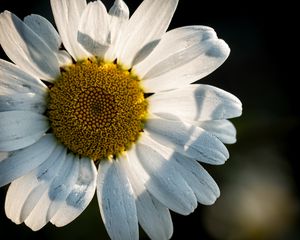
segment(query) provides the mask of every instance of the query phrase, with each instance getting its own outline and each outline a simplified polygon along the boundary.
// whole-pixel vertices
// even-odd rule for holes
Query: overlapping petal
[[[202,204],[209,205],[213,204],[220,195],[220,191],[217,185],[213,179],[203,167],[198,163],[194,160],[186,157],[180,154],[176,154],[175,161],[180,164],[177,166],[178,170],[182,175],[189,185],[193,190],[198,201]]]
[[[78,42],[89,52],[93,55],[98,57],[103,58],[111,42],[110,38],[109,25],[109,17],[105,7],[101,1],[96,1],[88,4],[88,5],[84,10],[80,19],[78,30]]]
[[[171,91],[163,92],[155,94],[148,98],[149,104],[149,111],[159,116],[172,118],[172,115],[182,120],[197,121],[213,120],[226,119],[240,116],[242,112],[242,105],[239,99],[233,95],[223,90],[212,86],[200,84],[193,84]]]
[[[129,19],[129,10],[126,4],[123,0],[115,0],[114,4],[113,5],[109,11],[110,24],[110,32],[111,44],[105,55],[105,60],[111,61],[115,60],[120,50],[120,40],[122,37],[122,35],[127,24]]]
[[[7,193],[5,204],[5,210],[7,217],[11,219],[15,223],[19,224],[25,221],[36,205],[40,199],[42,195],[46,192],[57,173],[61,167],[65,157],[66,153],[66,149],[59,145],[57,145],[45,162],[29,173],[18,179],[13,182],[10,186]]]
[[[77,176],[74,181],[70,182],[73,183],[69,185],[69,189],[68,194],[65,200],[61,203],[54,203],[49,210],[49,213],[51,216],[50,222],[56,226],[60,227],[68,224],[78,217],[86,208],[91,201],[95,193],[96,185],[97,171],[93,161],[87,158],[81,158],[79,161],[78,172],[74,171],[73,173]],[[72,154],[67,157],[72,158]],[[74,159],[78,158],[73,156]]]
[[[219,165],[224,163],[229,157],[229,154],[227,149],[220,140],[202,129],[187,123],[156,118],[151,118],[147,122],[146,132],[149,132],[150,136],[155,139],[162,144],[166,146],[171,146],[175,151],[192,158],[206,163]]]
[[[6,199],[5,210],[8,217],[13,221],[18,224],[23,222],[33,230],[39,230],[50,221],[57,226],[63,226],[74,220],[87,206],[94,195],[96,184],[96,169],[92,161],[88,159],[80,159],[72,154],[67,154],[66,148],[61,145],[57,145],[46,160],[39,166],[28,174],[14,181],[9,188]],[[39,152],[35,150],[35,155]]]
[[[176,169],[172,160],[173,155],[173,151],[163,146],[150,138],[146,135],[144,135],[137,144],[135,149],[128,153],[131,160],[134,171],[139,172],[139,175],[146,188],[153,196],[170,209],[181,214],[186,215],[194,211],[197,205],[197,201],[193,191],[192,190],[184,179]]]
[[[130,68],[142,60],[151,52],[168,28],[178,3],[178,0],[144,0],[141,4],[131,17],[122,35],[122,38],[120,42],[120,51],[118,56],[118,61],[126,67]]]
[[[210,121],[204,121],[195,123],[195,124],[203,129],[208,132],[215,136],[223,142],[223,143],[228,144],[232,144],[236,142],[236,129],[232,123],[228,120],[212,120]]]
[[[39,36],[28,26],[12,13],[6,11],[0,14],[0,42],[4,51],[10,59],[20,67],[29,73],[41,79],[50,81],[58,77],[60,72],[58,59],[56,55],[44,40]]]
[[[230,50],[228,46],[223,40],[219,39],[213,29],[205,26],[188,26],[175,29],[168,32],[164,35],[159,43],[150,55],[143,61],[135,66],[134,67],[135,73],[144,80],[143,84],[147,92],[157,92],[184,87],[188,84],[192,83],[206,76],[218,68],[227,58],[229,56]]]
[[[55,21],[57,27],[63,43],[65,48],[71,55],[75,60],[80,60],[90,56],[90,55],[82,46],[77,40],[79,23],[84,10],[87,5],[86,0],[51,0],[51,6]]]
[[[141,180],[144,176],[140,176],[141,172],[135,170],[131,160],[124,157],[121,162],[125,169],[129,180],[133,189],[135,195],[136,201],[137,214],[139,223],[151,239],[168,239],[172,236],[173,230],[173,226],[171,216],[168,208],[158,201],[146,188],[144,184]]]
[[[50,155],[56,146],[56,140],[54,136],[49,133],[41,138],[38,142],[26,148],[19,150],[7,153],[7,155],[4,159],[0,161],[0,186],[6,185],[8,183],[26,174],[41,164],[46,160],[47,160]]]

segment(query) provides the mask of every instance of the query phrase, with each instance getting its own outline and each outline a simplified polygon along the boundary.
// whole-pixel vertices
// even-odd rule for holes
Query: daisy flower
[[[102,218],[111,239],[138,239],[138,223],[152,239],[169,239],[173,231],[170,210],[186,216],[194,211],[198,202],[206,205],[213,204],[220,194],[217,184],[199,163],[223,164],[230,156],[224,144],[235,143],[235,127],[227,119],[241,115],[241,102],[231,94],[212,86],[192,83],[216,70],[228,57],[230,50],[226,43],[218,37],[212,28],[203,26],[188,26],[167,31],[179,0],[144,0],[130,18],[127,5],[121,0],[116,0],[108,12],[101,1],[94,1],[87,4],[86,0],[50,0],[57,30],[44,18],[38,15],[28,15],[23,21],[9,11],[0,14],[0,44],[12,63],[0,59],[0,187],[10,183],[5,202],[5,214],[16,224],[24,223],[33,230],[39,230],[49,222],[59,227],[68,224],[81,214],[88,205],[96,192]]]

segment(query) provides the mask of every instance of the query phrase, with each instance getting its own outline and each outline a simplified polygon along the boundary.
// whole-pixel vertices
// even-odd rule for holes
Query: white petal
[[[156,92],[184,87],[186,85],[194,82],[206,76],[218,68],[227,58],[229,56],[230,50],[227,44],[222,40],[217,38],[216,34],[211,28],[199,27],[186,27],[173,30],[167,33],[153,52],[140,66],[136,66],[135,72],[144,80],[143,84],[147,92]],[[195,33],[191,34],[193,28],[195,28]]]
[[[234,126],[230,121],[226,120],[213,120],[209,121],[203,121],[195,123],[195,124],[203,129],[208,132],[212,134],[222,141],[224,143],[228,144],[232,144],[236,142],[236,130]]]
[[[122,166],[118,160],[114,161],[104,160],[100,162],[97,183],[97,193],[98,201],[102,218],[110,238],[116,240],[131,240],[138,239],[138,224],[136,208],[134,196],[130,183]]]
[[[153,71],[158,67],[158,65],[169,59],[170,63],[170,66],[166,66],[166,70],[173,68],[177,65],[181,66],[182,64],[192,60],[199,55],[200,50],[203,43],[204,42],[209,39],[217,38],[216,34],[213,29],[208,27],[202,26],[186,26],[171,30],[164,34],[161,40],[153,52],[143,61],[135,66],[134,65],[134,69],[142,79],[147,79],[146,75],[151,75],[148,77],[154,77],[161,74]]]
[[[72,184],[76,182],[79,166],[79,161],[78,157],[74,158],[72,154],[69,155],[72,155],[66,158],[65,155],[60,157],[59,161],[61,161],[60,167],[57,171],[56,175],[48,186],[46,190],[35,205],[35,206],[26,219],[25,224],[35,231],[40,229],[45,226],[57,211],[59,206],[65,201],[72,188]],[[55,209],[52,205],[56,205]]]
[[[28,146],[34,143],[43,136],[49,127],[49,124],[46,117],[42,115],[33,112],[23,111],[11,111],[7,112],[0,112],[0,151],[11,151],[23,148]]]
[[[120,54],[119,59],[120,63],[124,65],[129,68],[133,65],[136,64],[148,55],[153,49],[162,36],[166,31],[169,25],[174,13],[178,3],[178,0],[144,0],[138,8],[130,19],[122,37],[122,41],[120,47],[123,50]],[[143,56],[140,55],[143,50]]]
[[[194,84],[184,87],[184,88],[171,91],[158,93],[153,95],[148,98],[149,102],[149,111],[164,118],[166,114],[173,115],[182,120],[198,121],[213,120],[232,118],[240,116],[242,112],[242,105],[239,99],[233,95],[223,90],[212,86],[200,84]]]
[[[31,188],[34,186],[30,192],[24,203],[22,207],[21,215],[20,216],[21,220],[25,221],[29,216],[37,205],[39,201],[43,201],[42,197],[45,193],[47,194],[49,188],[57,174],[60,170],[65,160],[66,153],[66,149],[62,146],[58,146],[53,152],[53,153],[44,164],[40,166],[25,177],[27,180],[22,182],[24,188],[29,185],[27,182],[29,181]],[[31,227],[30,225],[27,226]],[[16,180],[17,181],[20,179]]]
[[[38,113],[43,113],[46,109],[47,105],[46,107],[47,88],[40,80],[33,77],[24,72],[15,65],[0,59],[0,112],[7,111],[13,111],[17,110],[24,111],[32,111]]]
[[[61,44],[61,40],[59,35],[55,29],[49,21],[40,15],[33,14],[28,16],[27,15],[24,19],[24,23],[28,25],[27,26],[31,28],[31,30],[37,34],[47,45],[51,50],[56,52],[59,48]]]
[[[60,50],[57,54],[58,59],[60,66],[72,65],[71,64],[73,63],[72,58],[66,51],[62,50]]]
[[[55,54],[57,57],[60,66],[63,66],[72,64],[72,59],[70,55],[65,51],[60,49],[62,42],[60,37],[56,30],[48,20],[38,15],[33,14],[26,17],[25,17],[24,21],[31,29],[33,31],[40,37]]]
[[[131,159],[122,159],[121,164],[123,164],[126,169],[127,174],[136,197],[136,203],[138,220],[140,224],[145,231],[151,239],[156,239],[161,240],[168,239],[172,236],[173,230],[173,226],[171,216],[169,210],[150,194],[146,188],[141,180],[140,173],[134,170],[134,168],[131,164]]]
[[[0,162],[0,186],[3,186],[12,181],[26,174],[30,171],[38,166],[46,160],[50,155],[54,149],[56,145],[56,141],[55,137],[51,134],[47,134],[41,138],[38,142],[24,149],[13,152],[8,153],[5,159]]]
[[[178,163],[178,170],[193,190],[197,198],[198,202],[203,203],[201,204],[209,205],[213,204],[220,195],[220,191],[217,185],[213,179],[203,167],[198,163],[194,160],[186,157],[182,155],[178,154],[175,158]]]
[[[197,200],[192,190],[175,168],[174,163],[172,160],[174,152],[169,149],[152,140],[144,134],[134,148],[128,153],[135,173],[139,175],[146,188],[153,196],[170,209],[183,215],[187,215],[194,211],[197,205]]]
[[[126,24],[129,19],[129,9],[125,2],[122,0],[115,0],[113,5],[109,11],[110,21],[110,30],[112,42],[115,42],[119,36],[120,34],[120,28]]]
[[[109,30],[109,18],[105,7],[101,1],[96,1],[88,4],[88,5],[83,12],[80,20],[78,32],[78,42],[82,44],[82,45],[87,51],[96,56],[103,58],[105,53],[107,50],[110,43]]]
[[[0,14],[0,42],[4,51],[11,60],[19,66],[25,70],[33,75],[45,80],[52,80],[59,76],[59,65],[58,60],[55,54],[40,37],[36,34],[25,24],[16,16],[6,10],[4,13]]]
[[[192,125],[185,123],[177,121],[171,121],[157,118],[153,118],[147,120],[145,131],[150,133],[151,137],[158,141],[162,144],[166,146],[172,146],[175,151],[190,157],[206,163],[213,164],[223,164],[229,157],[228,151],[221,141],[212,135],[208,133],[202,129]]]
[[[109,61],[114,61],[117,56],[117,51],[118,53],[120,39],[125,27],[128,22],[129,18],[129,9],[126,4],[123,0],[115,0],[114,4],[113,5],[109,11],[110,23],[110,31],[111,45],[107,51],[105,55],[105,59]]]
[[[0,152],[0,163],[1,165],[1,161],[5,160],[9,155],[9,152]],[[0,185],[2,186],[1,183]]]
[[[34,188],[37,184],[34,182],[30,182],[34,180],[28,175],[27,175],[18,179],[11,183],[9,187],[6,195],[5,204],[5,212],[7,217],[17,224],[21,224],[25,219],[21,218],[22,210],[24,204],[27,198],[30,193]]]
[[[80,160],[78,156],[75,156],[71,153],[66,156],[66,160],[65,173],[63,172],[59,175],[57,179],[55,179],[54,183],[51,187],[49,193],[51,204],[48,209],[47,216],[48,221],[52,219],[57,212],[65,202],[66,199],[72,190],[77,181],[79,173],[80,173],[80,164],[81,158]]]
[[[43,113],[44,113],[47,107],[46,101],[45,97],[32,93],[23,94],[17,93],[19,94],[7,94],[3,96],[0,93],[0,112],[7,111],[30,111],[42,114]]]
[[[71,188],[71,191],[67,197],[65,202],[59,208],[56,213],[50,221],[55,225],[59,227],[64,226],[71,222],[81,214],[85,209],[88,205],[92,199],[94,195],[96,186],[96,179],[97,171],[93,161],[89,159],[85,158],[81,158],[79,162],[80,163],[79,167],[79,171],[77,179],[75,183]]]
[[[19,93],[35,93],[43,96],[47,93],[47,89],[46,85],[41,82],[38,78],[32,76],[25,72],[19,67],[14,64],[11,63],[0,59],[0,95]]]
[[[34,208],[37,203],[45,192],[51,183],[61,165],[60,157],[66,152],[64,148],[58,145],[46,161],[28,174],[12,182],[9,188],[6,196],[5,205],[5,210],[7,217],[11,219],[14,222],[18,224],[22,223],[29,215]]]
[[[75,60],[79,60],[88,57],[90,54],[79,44],[77,40],[78,28],[81,16],[86,6],[86,0],[51,0],[51,6],[55,21],[57,27],[63,42],[64,46],[71,55]]]

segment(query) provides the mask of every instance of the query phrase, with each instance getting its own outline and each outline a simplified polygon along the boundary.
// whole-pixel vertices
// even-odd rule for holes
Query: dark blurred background
[[[235,4],[212,1],[187,1],[181,0],[170,28],[174,28],[187,25],[205,25],[213,27],[221,38],[225,40],[231,48],[231,54],[228,60],[216,71],[199,82],[219,87],[236,95],[243,103],[243,116],[233,120],[238,132],[236,144],[228,146],[231,156],[224,166],[205,166],[221,187],[221,196],[213,206],[199,206],[194,213],[188,216],[183,216],[173,213],[174,231],[173,239],[180,239],[184,237],[190,239],[227,240],[300,240],[299,215],[300,210],[298,154],[299,140],[299,107],[297,82],[299,78],[296,72],[298,61],[297,55],[299,38],[295,36],[299,28],[296,24],[296,7],[286,1],[277,3],[267,4],[260,1],[241,1]],[[57,228],[49,224],[38,232],[33,232],[23,224],[18,227],[4,216],[4,202],[7,186],[0,190],[0,231],[3,237],[6,232],[11,239],[109,239],[102,224],[96,198],[92,202],[84,213],[72,223],[62,228]],[[23,1],[23,5],[18,1],[0,0],[0,11],[10,10],[22,18],[31,13],[40,14],[53,22],[49,0],[31,0]],[[132,13],[142,0],[126,0]],[[107,7],[112,6],[113,0],[104,0]],[[1,48],[0,58],[7,59]],[[141,231],[140,239],[148,239]]]

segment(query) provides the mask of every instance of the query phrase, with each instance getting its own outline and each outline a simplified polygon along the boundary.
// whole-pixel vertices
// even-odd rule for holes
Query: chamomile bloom
[[[5,214],[18,225],[23,222],[33,230],[39,230],[49,222],[57,226],[63,226],[74,220],[86,208],[96,192],[102,218],[111,239],[138,239],[138,223],[152,239],[169,239],[173,231],[170,210],[185,215],[194,211],[198,203],[213,204],[220,193],[216,183],[198,162],[213,164],[222,164],[230,157],[224,143],[234,143],[236,132],[234,127],[227,119],[239,116],[241,112],[241,103],[235,96],[215,87],[192,83],[214,71],[226,60],[230,51],[226,43],[218,37],[212,28],[201,26],[188,26],[166,31],[177,6],[179,0],[144,0],[129,19],[129,9],[122,0],[116,0],[108,13],[101,1],[94,1],[87,4],[86,0],[51,0],[51,6],[58,31],[44,18],[38,15],[27,16],[23,21],[7,10],[0,15],[0,44],[12,63],[0,59],[0,186],[10,183],[5,202]]]

